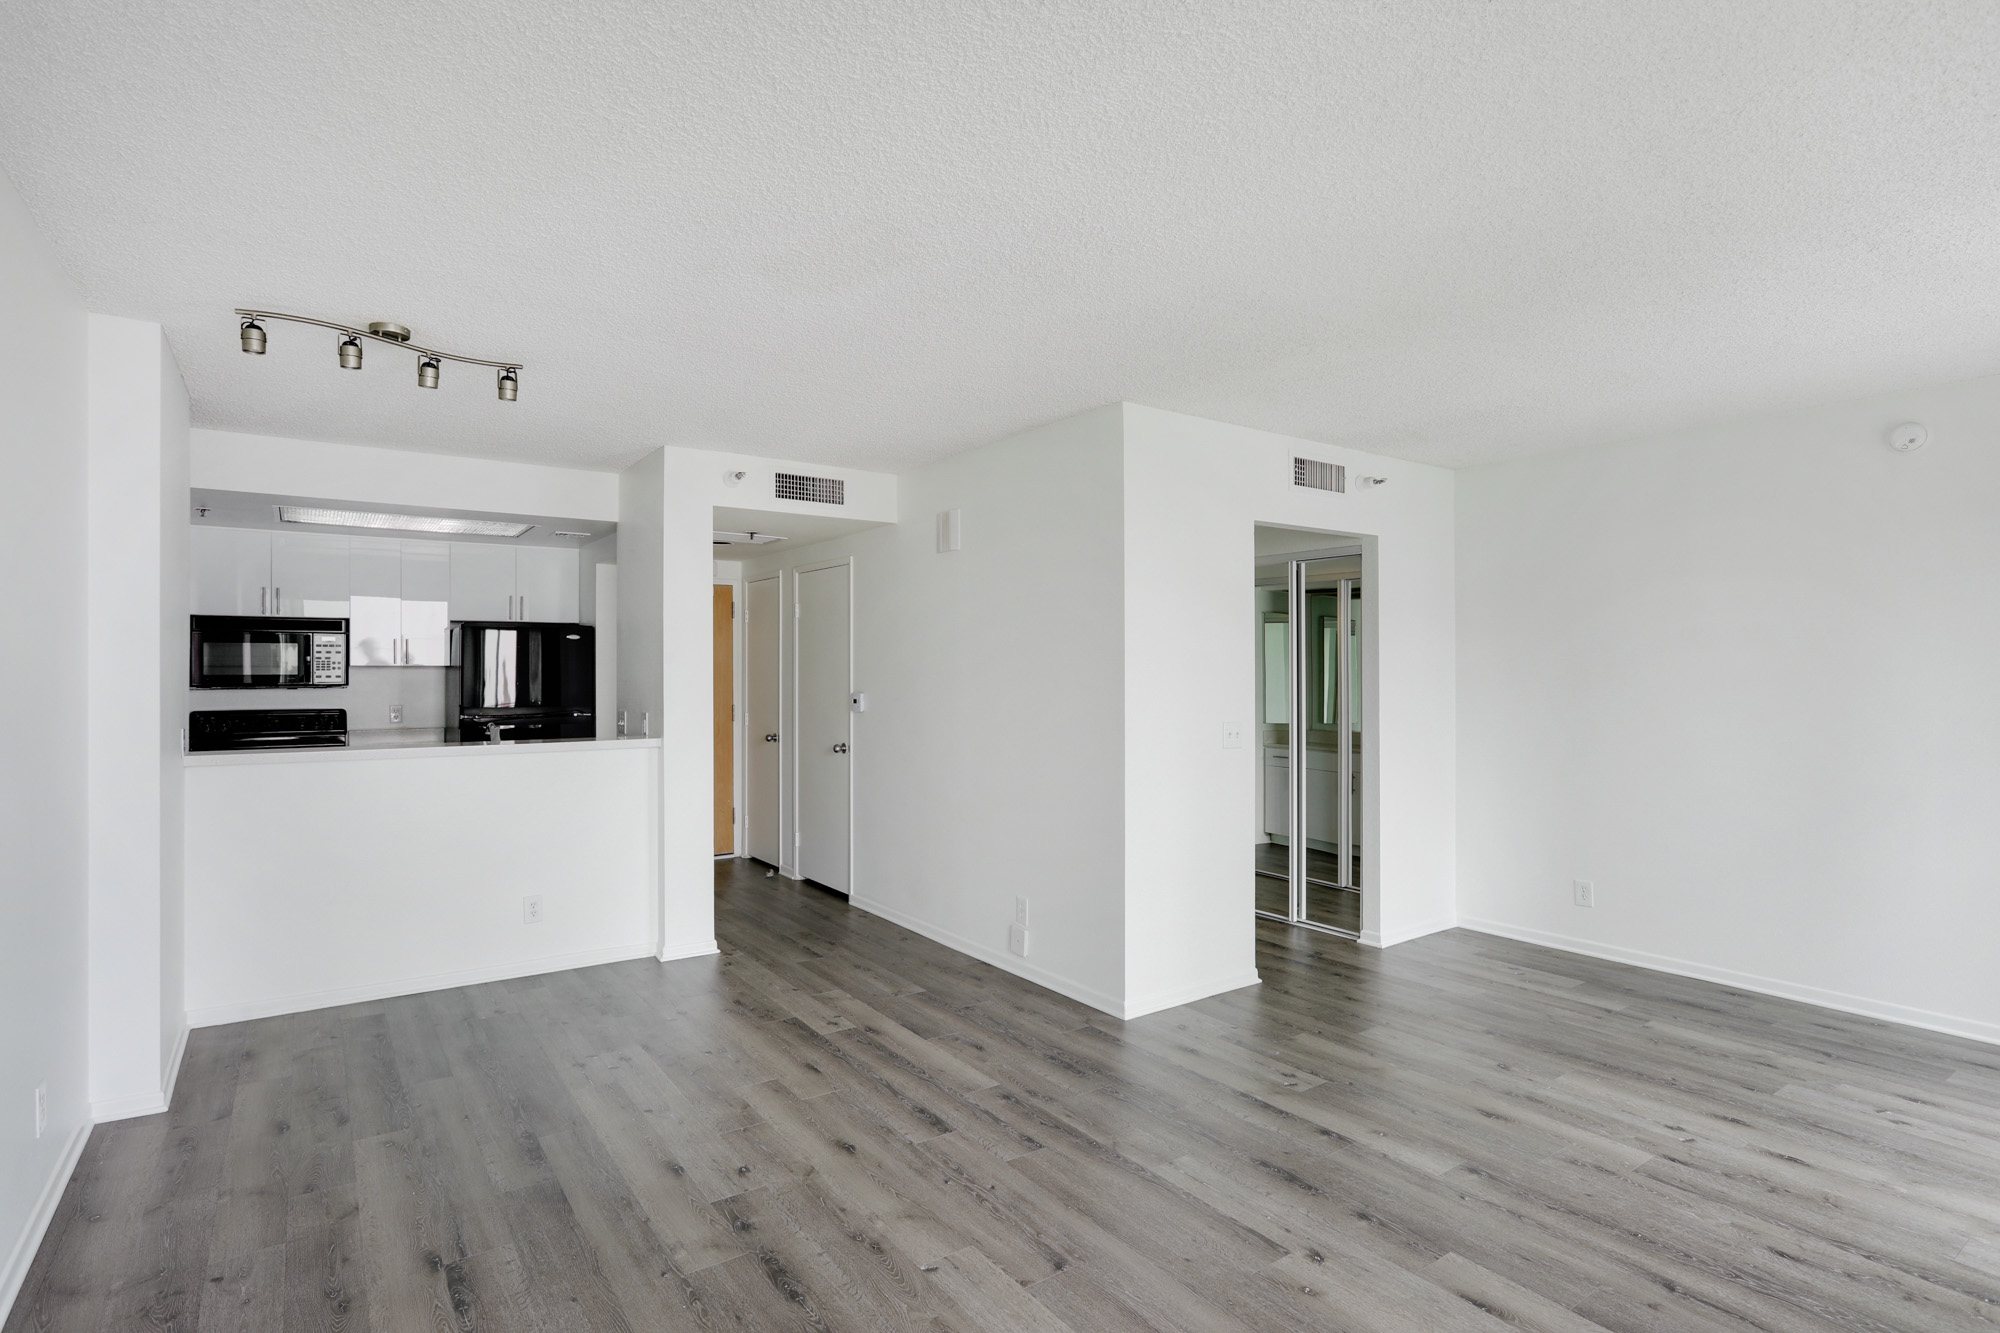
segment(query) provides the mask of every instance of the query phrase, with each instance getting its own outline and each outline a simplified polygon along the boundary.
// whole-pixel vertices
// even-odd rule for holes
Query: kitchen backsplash
[[[187,710],[346,708],[350,730],[391,728],[390,707],[400,703],[403,708],[401,727],[438,728],[447,725],[446,667],[349,667],[350,684],[345,688],[278,690],[186,690]]]

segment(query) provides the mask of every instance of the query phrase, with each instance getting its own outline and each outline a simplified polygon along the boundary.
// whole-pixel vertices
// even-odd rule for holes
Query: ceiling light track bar
[[[425,357],[504,370],[519,370],[523,368],[522,362],[480,359],[420,346],[405,340],[386,336],[369,330],[308,317],[257,309],[239,308],[234,313],[242,320],[279,320],[324,328],[353,337],[370,339]]]

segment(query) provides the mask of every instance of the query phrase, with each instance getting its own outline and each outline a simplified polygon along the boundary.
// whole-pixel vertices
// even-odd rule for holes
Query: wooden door
[[[734,696],[733,628],[734,619],[733,588],[728,585],[715,585],[713,607],[714,661],[713,675],[714,755],[714,814],[715,854],[735,854],[734,772],[733,768]]]

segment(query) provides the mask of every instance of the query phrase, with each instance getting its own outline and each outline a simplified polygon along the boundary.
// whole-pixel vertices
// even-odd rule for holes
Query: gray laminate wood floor
[[[170,1114],[98,1127],[6,1329],[394,1330],[771,1329],[1240,1333],[1244,1330],[1991,1330],[2000,1319],[2000,1050],[1457,931],[1382,953],[1277,926],[1260,928],[1264,985],[1132,1022],[1116,1022],[801,887],[730,866],[718,886],[722,958],[628,963],[196,1032]]]

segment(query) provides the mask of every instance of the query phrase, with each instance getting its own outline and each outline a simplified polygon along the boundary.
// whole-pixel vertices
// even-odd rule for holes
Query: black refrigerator
[[[464,742],[594,738],[595,653],[593,627],[579,624],[513,621],[490,622],[470,621],[453,624],[447,700],[456,707],[458,738]]]

